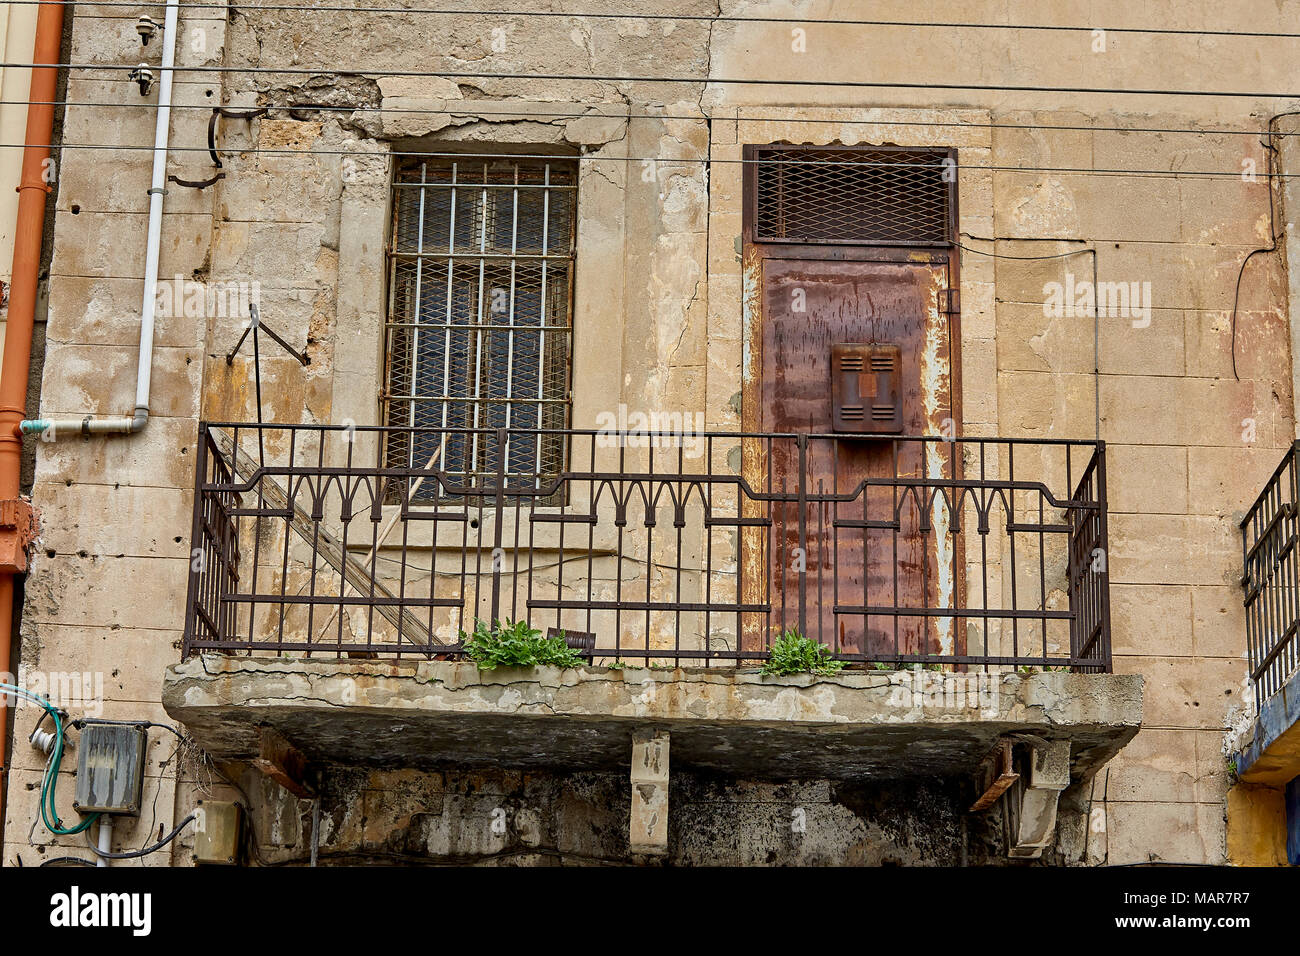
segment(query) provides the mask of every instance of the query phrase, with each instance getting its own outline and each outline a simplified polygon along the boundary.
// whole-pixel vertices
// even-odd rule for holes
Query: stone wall
[[[171,186],[165,200],[162,278],[259,284],[263,316],[313,359],[308,369],[279,354],[263,355],[264,413],[275,422],[375,422],[381,370],[390,155],[403,149],[508,144],[581,154],[573,422],[589,426],[608,405],[705,413],[709,427],[738,427],[741,386],[740,148],[749,142],[878,143],[958,147],[961,160],[961,431],[970,436],[1103,438],[1108,444],[1115,669],[1148,676],[1146,727],[1098,779],[1100,857],[1112,863],[1223,861],[1226,778],[1222,734],[1242,708],[1244,635],[1235,522],[1296,434],[1286,273],[1280,255],[1256,255],[1245,273],[1234,323],[1234,288],[1246,253],[1269,244],[1269,190],[1258,132],[1283,103],[1271,98],[1042,93],[1004,89],[1015,86],[1262,91],[1287,89],[1292,63],[1282,40],[1105,35],[1071,33],[805,25],[801,53],[791,23],[341,15],[187,10],[177,50],[179,66],[232,69],[178,74],[169,173],[199,180],[213,171],[205,148],[209,107],[316,105],[221,124],[225,179],[206,191]],[[223,360],[241,331],[242,316],[180,314],[157,326],[151,422],[140,436],[40,444],[34,497],[43,514],[43,540],[27,585],[20,653],[27,668],[102,673],[105,717],[161,719],[161,671],[178,657],[188,562],[197,420],[254,417],[250,359]],[[41,416],[126,413],[132,405],[150,151],[67,148],[61,153]],[[120,70],[87,69],[70,78],[68,100],[116,105],[66,109],[65,142],[140,147],[152,142],[153,112]],[[1046,283],[1093,277],[1151,285],[1151,320],[1050,318],[1043,307]],[[1079,5],[973,0],[930,10],[899,0],[872,6],[874,18],[1079,24]],[[685,813],[674,821],[679,859],[766,860],[767,843],[740,844],[690,796],[731,785],[683,780]],[[71,62],[115,65],[139,60],[133,12],[89,4],[75,10]],[[1,857],[25,853],[41,766],[20,713]],[[1135,6],[1098,0],[1084,12],[1100,24],[1224,27],[1222,8],[1190,0]],[[676,0],[655,9],[687,16],[845,17],[832,4]],[[845,821],[829,855],[849,859],[919,858],[854,835],[875,830],[828,799],[826,819]],[[157,739],[146,794],[160,824],[174,819],[172,741]],[[1246,0],[1231,11],[1259,31],[1291,29],[1300,3]],[[674,78],[674,82],[410,76],[477,71]],[[965,83],[999,90],[828,85],[833,76],[864,82]],[[139,844],[154,827],[149,816],[117,835]],[[737,85],[742,77],[805,77],[810,83]],[[1240,172],[1252,160],[1259,176],[1194,177],[1190,171]],[[957,844],[946,838],[930,859],[951,860]],[[344,76],[315,68],[351,64],[368,72]],[[1141,131],[1150,128],[1233,130],[1201,134]]]

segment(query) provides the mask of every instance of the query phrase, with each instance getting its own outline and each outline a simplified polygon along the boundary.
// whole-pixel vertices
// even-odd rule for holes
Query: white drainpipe
[[[149,400],[162,221],[162,208],[165,189],[179,0],[167,0],[162,38],[162,53],[151,184],[149,191],[149,212],[135,406],[133,415],[118,417],[95,417],[88,415],[78,418],[23,420],[20,426],[23,435],[39,435],[45,440],[91,434],[130,434],[143,429],[149,418]]]
[[[101,853],[112,853],[112,816],[103,813],[98,819],[97,845]],[[109,867],[110,859],[96,853],[96,867]]]

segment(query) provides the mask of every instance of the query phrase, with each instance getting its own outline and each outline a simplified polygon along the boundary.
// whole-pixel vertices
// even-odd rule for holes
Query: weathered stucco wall
[[[1176,37],[1076,33],[806,25],[801,53],[790,23],[340,14],[195,10],[182,15],[178,65],[231,67],[232,71],[178,73],[169,171],[191,180],[210,174],[205,133],[211,106],[320,105],[221,123],[226,178],[207,191],[168,188],[160,277],[258,286],[262,315],[313,359],[306,370],[282,354],[263,354],[264,414],[276,422],[375,422],[380,375],[391,152],[502,143],[581,154],[574,364],[574,424],[615,406],[704,413],[711,428],[739,426],[741,381],[740,149],[745,143],[790,142],[957,146],[961,159],[961,429],[968,436],[1103,438],[1108,444],[1115,669],[1148,676],[1145,729],[1097,778],[1092,852],[1111,863],[1223,861],[1226,775],[1222,736],[1242,708],[1244,635],[1235,522],[1296,433],[1286,275],[1279,255],[1252,259],[1232,322],[1234,285],[1247,252],[1269,243],[1269,190],[1258,132],[1284,101],[1257,97],[1149,96],[823,85],[825,80],[1191,90],[1288,90],[1293,70],[1283,40]],[[102,673],[105,716],[161,719],[161,673],[178,655],[189,552],[196,421],[252,418],[255,411],[248,355],[224,364],[244,317],[179,312],[158,322],[151,423],[141,436],[41,444],[34,496],[44,515],[43,541],[27,585],[20,658],[31,669]],[[122,413],[132,405],[150,151],[67,148],[61,152],[42,416]],[[872,17],[1023,23],[1224,27],[1222,7],[1190,0],[1051,6],[1024,0],[953,3],[932,9],[901,1],[872,5]],[[141,147],[152,142],[153,114],[122,71],[89,69],[70,78],[68,100],[120,105],[67,108],[65,142]],[[1101,281],[1150,283],[1150,320],[1068,318],[1044,314],[1045,284],[1092,278],[1093,264]],[[768,859],[705,811],[713,783],[683,780],[674,851],[680,861]],[[115,65],[139,60],[133,12],[87,5],[76,10],[71,61]],[[20,716],[1,857],[26,852],[41,767]],[[680,1],[655,6],[660,14],[846,17],[832,4]],[[157,740],[145,798],[168,825],[193,794],[172,798],[171,741]],[[875,812],[845,818],[839,858],[910,862],[927,855],[850,834]],[[1300,3],[1247,0],[1230,11],[1258,31],[1292,29]],[[683,82],[395,76],[406,71],[672,77]],[[405,787],[442,792],[443,780],[394,775],[364,785],[376,801]],[[602,814],[619,815],[595,782],[578,788]],[[511,784],[511,793],[572,793],[552,781]],[[157,829],[149,815],[118,837],[137,844]],[[745,77],[816,82],[749,86],[724,81]],[[1208,134],[1143,132],[1151,127],[1240,131]],[[926,859],[950,861],[957,845],[950,840]],[[892,794],[863,798],[889,816]],[[570,853],[604,856],[575,836]],[[784,846],[771,861],[812,858]],[[327,70],[348,64],[368,72],[342,77]],[[1251,182],[1237,175],[1250,159],[1260,172]]]

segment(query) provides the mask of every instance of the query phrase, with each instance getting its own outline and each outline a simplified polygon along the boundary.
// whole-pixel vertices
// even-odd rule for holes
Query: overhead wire
[[[150,65],[151,70],[175,73],[256,75],[369,75],[398,78],[432,78],[474,80],[556,80],[570,82],[648,83],[716,86],[720,85],[876,89],[903,89],[933,91],[1017,92],[1267,99],[1298,97],[1299,91],[1263,91],[1053,86],[855,80],[747,77],[621,75],[604,75],[556,73],[396,70],[381,66],[359,66],[335,65],[316,67],[222,66],[195,64],[170,66]],[[129,64],[0,62],[0,69],[51,68],[88,71],[133,72],[139,67]]]
[[[899,163],[822,160],[722,158],[714,157],[619,156],[555,153],[486,153],[416,150],[303,149],[251,147],[217,147],[216,152],[227,155],[338,156],[465,159],[504,159],[623,163],[656,163],[671,166],[712,165],[815,165],[819,167],[850,165],[857,168],[906,169],[938,169],[940,163]],[[985,171],[1152,178],[1243,178],[1242,172],[1233,170],[1191,170],[979,165],[956,165],[956,171]],[[62,143],[48,146],[54,150],[155,151],[153,145]],[[193,152],[209,154],[213,151],[206,146],[172,146],[168,152]],[[22,149],[32,144],[0,143],[0,149]],[[1300,178],[1300,172],[1276,175],[1280,178]]]
[[[303,4],[250,4],[232,8],[228,4],[201,1],[185,4],[187,9],[224,11],[231,9],[240,14],[265,12],[348,13],[378,13],[451,16],[585,19],[623,21],[650,21],[783,24],[799,26],[814,25],[1045,32],[1109,33],[1124,35],[1297,39],[1300,34],[1278,31],[1249,31],[1156,27],[1134,27],[1068,24],[989,23],[976,21],[919,21],[853,18],[807,18],[771,15],[741,16],[722,14],[623,13],[561,10],[475,9],[454,9],[439,7]],[[106,0],[95,4],[96,8],[139,8],[139,3],[128,0]],[[43,0],[7,0],[12,5],[36,5]],[[74,0],[47,0],[73,6]]]
[[[973,120],[952,121],[891,119],[862,119],[831,117],[810,117],[806,115],[722,116],[708,114],[638,113],[601,113],[598,108],[623,104],[591,102],[582,111],[550,112],[530,109],[538,101],[520,101],[521,109],[483,110],[480,102],[471,100],[474,106],[466,108],[395,107],[379,105],[343,105],[304,102],[257,107],[286,112],[387,113],[406,115],[469,116],[478,119],[504,117],[517,120],[606,118],[614,120],[699,121],[703,120],[765,123],[814,124],[988,129],[997,130],[1096,132],[1233,136],[1268,136],[1268,129],[1124,126],[981,122]],[[129,102],[0,100],[0,106],[100,107],[114,109],[156,109],[156,104],[148,101]],[[209,104],[173,104],[170,109],[209,112],[216,107]],[[1275,131],[1274,136],[1300,136],[1300,131]],[[124,86],[133,81],[119,80]],[[846,107],[828,106],[832,110]]]

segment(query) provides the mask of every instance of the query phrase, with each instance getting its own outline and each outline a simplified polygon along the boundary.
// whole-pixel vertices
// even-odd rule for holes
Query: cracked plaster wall
[[[601,402],[705,412],[710,426],[734,427],[740,415],[739,167],[732,163],[744,142],[887,142],[960,147],[963,244],[1011,256],[1048,255],[1093,245],[1103,278],[1152,281],[1156,302],[1151,327],[1104,324],[1096,379],[1090,331],[1042,315],[1043,283],[1064,278],[1061,264],[962,255],[962,418],[966,435],[1104,437],[1110,444],[1112,572],[1117,669],[1151,674],[1148,727],[1111,767],[1107,815],[1110,862],[1222,860],[1225,775],[1219,747],[1245,672],[1234,522],[1295,433],[1285,279],[1275,258],[1257,257],[1245,282],[1235,334],[1227,315],[1241,257],[1267,239],[1267,188],[1259,183],[1162,175],[1188,169],[1231,168],[1263,153],[1249,131],[1192,136],[1106,130],[1133,126],[1260,128],[1272,104],[1249,98],[1113,97],[804,85],[703,84],[705,78],[805,76],[787,25],[517,18],[338,17],[229,9],[185,12],[178,65],[237,70],[178,74],[169,173],[196,180],[212,171],[204,146],[209,106],[314,105],[251,122],[222,121],[226,179],[203,193],[172,186],[165,202],[162,277],[260,283],[263,315],[313,358],[308,370],[275,353],[264,356],[265,414],[278,422],[373,421],[379,368],[389,152],[414,145],[509,143],[609,158],[583,163],[575,350],[575,423],[588,424]],[[41,446],[34,495],[45,516],[44,535],[28,585],[20,645],[23,664],[48,670],[88,669],[105,675],[107,716],[160,718],[160,672],[178,653],[189,550],[195,428],[200,417],[248,419],[254,413],[249,361],[221,359],[241,331],[237,316],[178,316],[157,328],[152,421],[142,436]],[[124,412],[131,402],[150,153],[65,149],[60,159],[42,416]],[[1263,43],[1244,57],[1225,38],[1170,51],[1150,37],[1112,35],[1105,55],[1066,32],[1012,41],[996,32],[809,27],[807,42],[819,76],[950,81],[955,63],[969,83],[1168,87],[1286,88],[1291,61]],[[122,72],[92,68],[136,59],[133,13],[88,5],[75,11],[72,61],[93,64],[69,80],[69,101],[122,103],[122,109],[68,107],[67,143],[148,144],[153,117]],[[3,859],[24,845],[40,763],[20,745],[11,774]],[[675,0],[655,9],[689,15],[781,13],[810,18],[844,15],[826,4]],[[963,19],[1053,22],[1071,17],[1026,1],[973,0],[961,6]],[[394,74],[477,71],[670,76],[687,82],[438,78]],[[171,820],[171,766],[158,743],[146,795]],[[1259,29],[1289,29],[1297,3],[1248,2]],[[1169,0],[1167,15],[1190,27],[1217,22],[1212,5]],[[368,76],[238,70],[362,64]],[[1155,170],[1120,179],[1018,168]],[[916,17],[915,4],[892,1],[877,11],[885,20]],[[1091,15],[1122,23],[1126,5],[1096,2]],[[987,122],[1079,129],[988,129]],[[636,158],[661,156],[647,182]],[[361,151],[349,173],[338,150]],[[1228,365],[1234,333],[1238,377]],[[650,112],[684,119],[623,117]]]

